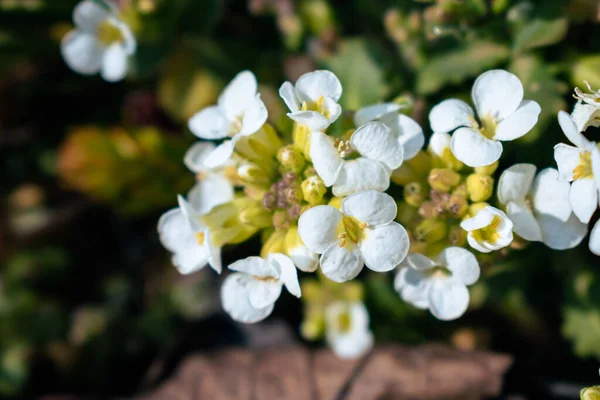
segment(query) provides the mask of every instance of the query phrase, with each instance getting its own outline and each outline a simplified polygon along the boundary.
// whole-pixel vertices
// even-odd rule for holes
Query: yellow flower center
[[[363,233],[363,229],[368,225],[364,222],[362,223],[353,217],[347,216],[343,216],[342,221],[339,228],[342,232],[337,236],[341,240],[338,247],[343,247],[347,245],[349,240],[356,244],[360,239]]]
[[[315,102],[309,102],[305,101],[302,103],[301,110],[304,111],[314,111],[320,113],[326,117],[328,119],[332,118],[330,112],[323,107],[324,100],[324,96],[322,96]]]
[[[592,178],[593,176],[591,161],[591,153],[587,151],[583,152],[580,152],[579,155],[580,158],[578,166],[573,169],[574,179],[575,180],[581,179]]]
[[[123,35],[120,29],[111,22],[107,20],[98,25],[97,32],[97,38],[103,45],[108,46],[114,43],[125,41]]]
[[[347,310],[346,312],[340,313],[337,318],[337,326],[338,330],[342,333],[348,333],[351,329],[351,318],[350,314]]]
[[[487,116],[480,117],[481,125],[479,128],[480,133],[485,137],[489,139],[493,139],[494,138],[497,126],[497,122],[495,118],[489,114],[485,115]]]
[[[500,225],[501,221],[500,217],[494,216],[491,222],[488,226],[475,230],[471,232],[474,239],[479,242],[483,242],[494,243],[498,240],[500,236],[497,231],[499,225]]]
[[[197,242],[201,247],[204,243],[205,239],[205,233],[203,232],[197,232],[195,235]]]

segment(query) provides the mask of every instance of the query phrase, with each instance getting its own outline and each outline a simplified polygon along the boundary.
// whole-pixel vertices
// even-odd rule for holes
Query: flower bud
[[[262,247],[260,254],[260,256],[264,258],[268,255],[274,253],[284,253],[285,247],[285,231],[274,231],[265,242]]]
[[[407,161],[403,162],[400,167],[392,172],[391,180],[398,185],[405,185],[412,182],[419,181],[425,181],[432,166],[432,158],[430,154],[423,151],[420,151],[416,156]]]
[[[239,221],[243,224],[253,226],[257,228],[263,228],[270,227],[272,222],[272,217],[271,212],[264,208],[261,203],[258,202],[242,209],[239,214]]]
[[[327,193],[327,189],[321,178],[317,174],[304,180],[301,184],[302,195],[303,195],[305,201],[312,205],[317,205],[322,203],[324,195]]]
[[[498,161],[486,166],[478,167],[475,168],[475,173],[479,174],[480,175],[490,176],[495,172],[499,165]]]
[[[300,150],[291,145],[289,145],[280,149],[277,154],[277,159],[284,169],[291,171],[297,174],[301,173],[304,168],[306,164],[306,161]]]
[[[480,211],[484,208],[488,206],[489,204],[485,202],[479,202],[477,203],[472,204],[469,206],[469,210],[468,212],[469,216],[473,217],[474,216]]]
[[[461,218],[465,216],[468,212],[469,206],[466,196],[459,195],[455,194],[452,194],[447,205],[447,210],[456,218]]]
[[[285,230],[289,228],[290,224],[290,220],[287,211],[281,210],[279,210],[274,213],[272,217],[272,224],[276,229],[280,229]]]
[[[338,209],[341,209],[341,204],[344,198],[342,197],[332,197],[328,204],[328,205]]]
[[[413,225],[413,223],[419,216],[418,209],[404,202],[397,202],[397,210],[396,221],[407,227]]]
[[[310,156],[310,132],[308,127],[302,124],[294,123],[292,135],[293,139],[293,144],[298,150],[302,152],[305,158],[309,161],[311,161]]]
[[[449,147],[448,147],[444,149],[440,155],[440,158],[443,163],[446,167],[451,169],[455,171],[460,171],[464,166],[464,164],[456,158]]]
[[[467,244],[467,232],[462,228],[458,225],[450,227],[448,234],[448,240],[451,245],[461,247]]]
[[[437,191],[448,192],[455,186],[460,182],[460,175],[452,170],[447,168],[443,169],[437,168],[433,168],[428,177],[428,182],[431,187]]]
[[[474,202],[480,202],[484,201],[488,199],[492,196],[493,192],[494,181],[491,176],[480,175],[476,173],[468,176],[466,181],[467,185],[467,189],[469,194],[470,200]]]
[[[591,387],[582,389],[580,393],[580,396],[581,400],[600,400],[600,386],[593,386]]]
[[[296,184],[292,184],[287,188],[285,192],[286,200],[289,204],[298,204],[304,200],[303,193],[301,186],[302,185]]]
[[[447,231],[447,227],[445,223],[435,218],[426,218],[418,224],[414,231],[416,240],[424,242],[429,244],[438,241],[442,239],[446,236]]]
[[[404,190],[403,192],[405,201],[410,205],[415,207],[419,207],[423,202],[427,196],[428,192],[428,188],[424,185],[417,182],[413,182],[404,186]]]
[[[247,162],[239,166],[237,172],[240,180],[244,183],[249,185],[262,186],[268,186],[270,182],[271,178],[268,172],[262,168],[255,164]]]

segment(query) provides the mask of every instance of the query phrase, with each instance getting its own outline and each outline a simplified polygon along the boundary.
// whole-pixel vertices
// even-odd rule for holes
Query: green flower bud
[[[594,387],[585,388],[581,390],[580,395],[581,400],[600,400],[600,386],[592,386]]]
[[[476,215],[479,211],[488,206],[489,204],[485,202],[479,202],[470,205],[469,208],[468,214],[472,217]]]
[[[413,182],[404,186],[404,198],[406,202],[410,205],[415,207],[419,207],[427,197],[428,188],[424,185],[417,182]]]
[[[264,243],[260,253],[260,256],[264,258],[268,255],[274,253],[284,253],[285,247],[285,237],[286,235],[284,231],[274,231]]]
[[[277,154],[277,159],[284,169],[291,171],[297,174],[301,173],[304,168],[306,164],[306,161],[300,150],[291,145],[289,145],[280,149]]]
[[[461,218],[467,214],[469,206],[466,196],[454,194],[450,198],[447,206],[447,210],[456,218]]]
[[[440,156],[440,159],[446,167],[451,169],[455,171],[460,171],[464,166],[464,164],[456,158],[449,147],[446,147],[442,152]]]
[[[455,186],[460,182],[460,175],[452,170],[447,168],[443,169],[437,168],[433,168],[428,177],[428,182],[431,187],[436,190],[443,192],[448,192]]]
[[[302,152],[305,157],[308,161],[311,161],[310,156],[310,137],[311,133],[307,126],[296,123],[294,123],[292,135],[293,139],[293,144],[298,150]]]
[[[495,172],[498,167],[498,161],[495,162],[489,165],[481,167],[477,167],[475,168],[475,172],[480,175],[490,176]]]
[[[468,176],[466,181],[467,185],[467,190],[469,194],[470,200],[474,202],[480,202],[484,201],[488,199],[492,196],[493,192],[494,181],[491,176],[481,175],[476,173]]]
[[[249,185],[260,186],[268,186],[271,181],[271,177],[269,173],[262,168],[255,164],[247,162],[243,164],[238,167],[237,172],[239,179],[244,183]]]
[[[272,217],[272,225],[277,229],[285,230],[289,228],[291,221],[290,223],[289,217],[287,211],[281,210],[279,210],[274,213]]]
[[[272,226],[272,214],[266,208],[265,209],[259,201],[255,203],[242,209],[239,215],[239,220],[242,224],[252,226],[258,228],[264,228]]]
[[[301,183],[301,189],[303,197],[305,201],[312,205],[317,205],[322,203],[324,195],[327,193],[327,189],[321,178],[317,175],[313,175],[306,179]]]
[[[447,232],[447,226],[444,222],[439,220],[435,218],[426,218],[417,225],[414,232],[416,240],[424,242],[430,244],[438,241],[442,239],[446,236]]]
[[[421,150],[416,156],[407,161],[403,162],[400,167],[392,172],[391,180],[398,185],[405,185],[412,182],[421,181],[425,181],[432,166],[432,158],[430,154]]]

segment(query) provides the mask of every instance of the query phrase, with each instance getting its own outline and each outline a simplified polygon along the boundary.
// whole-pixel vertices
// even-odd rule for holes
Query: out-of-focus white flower
[[[128,57],[134,54],[136,50],[136,40],[129,27],[118,17],[116,8],[109,2],[99,2],[91,0],[84,0],[75,7],[73,14],[75,29],[65,35],[61,43],[61,52],[66,63],[73,71],[85,75],[101,74],[102,78],[110,82],[114,82],[122,80],[127,75]]]
[[[368,106],[357,111],[354,116],[355,125],[359,127],[371,121],[379,121],[383,123],[391,129],[392,133],[403,146],[403,159],[408,160],[414,157],[422,148],[425,140],[423,131],[419,124],[411,118],[399,112],[400,106],[393,103],[382,103]]]
[[[380,122],[370,122],[356,129],[348,141],[337,140],[321,132],[313,132],[311,136],[310,154],[314,167],[326,186],[332,186],[333,195],[340,197],[365,190],[373,190],[384,191],[389,187],[391,172],[402,164],[403,158],[403,147],[393,134],[390,128]]]
[[[188,126],[191,132],[199,138],[211,140],[230,138],[215,148],[203,161],[206,166],[212,168],[225,164],[232,156],[236,141],[245,136],[252,135],[260,129],[267,119],[267,110],[257,91],[257,82],[253,73],[249,71],[242,71],[228,84],[219,97],[217,105],[207,107],[192,116],[188,122]]]
[[[222,271],[220,248],[212,245],[210,231],[200,221],[201,214],[181,196],[178,196],[179,207],[166,212],[160,218],[158,224],[158,231],[160,240],[164,247],[173,253],[172,261],[181,274],[190,274],[203,268],[208,264],[218,273]]]
[[[212,168],[206,166],[205,161],[216,148],[214,144],[210,142],[197,142],[187,151],[184,157],[184,163],[190,170],[196,174],[197,181],[188,194],[189,201],[195,209],[202,215],[208,212],[217,205],[225,203],[232,200],[234,195],[234,189],[233,185],[226,175],[225,170],[228,165]]]
[[[554,147],[554,157],[557,163],[559,172],[559,179],[566,180],[572,182],[569,194],[569,202],[574,213],[582,223],[588,223],[598,206],[598,192],[600,177],[600,152],[594,143],[587,140],[578,130],[574,121],[568,113],[560,111],[558,115],[559,123],[565,135],[575,147],[561,143]]]
[[[395,288],[400,294],[403,300],[420,309],[429,309],[434,316],[441,320],[452,320],[461,317],[468,308],[469,300],[469,293],[467,286],[474,284],[478,280],[480,273],[480,268],[475,256],[467,250],[459,247],[448,247],[439,254],[434,260],[417,253],[408,255],[396,277],[394,284]]]
[[[512,222],[505,213],[489,205],[482,209],[473,217],[465,220],[461,222],[460,226],[468,232],[467,239],[470,246],[479,251],[486,253],[506,247],[512,242],[513,238],[512,230],[513,226]]]
[[[475,118],[473,109],[463,101],[455,99],[446,100],[433,107],[429,115],[430,125],[435,133],[445,133],[453,131],[451,147],[456,158],[471,167],[478,167],[490,165],[499,159],[503,150],[502,141],[511,141],[523,136],[533,128],[537,122],[541,109],[536,101],[528,100],[523,100],[523,88],[521,82],[515,75],[503,70],[491,70],[480,75],[475,82],[472,91],[472,98],[476,108],[479,122]]]
[[[301,290],[298,280],[296,268],[290,258],[280,253],[271,253],[264,259],[260,257],[252,256],[229,265],[229,269],[236,272],[229,275],[225,280],[221,289],[221,299],[224,310],[236,321],[244,323],[253,323],[261,321],[270,315],[273,310],[275,303],[279,297],[283,286],[292,294],[297,297],[301,297]]]
[[[537,168],[531,164],[516,164],[505,170],[500,177],[498,188],[498,199],[506,208],[507,214],[514,225],[513,229],[516,234],[529,241],[541,241],[549,247],[558,250],[563,250],[575,247],[581,242],[587,233],[587,224],[581,223],[572,212],[569,200],[569,194],[570,186],[568,182],[558,179],[558,170],[551,168],[544,169],[534,178]]]
[[[302,214],[298,222],[299,235],[308,249],[321,255],[320,263],[323,274],[333,281],[342,282],[355,278],[366,264],[369,269],[379,272],[392,270],[406,257],[409,246],[409,239],[406,230],[399,224],[393,221],[397,210],[395,201],[387,194],[375,191],[364,191],[346,197],[341,204],[341,210],[330,206],[317,206],[309,209]]]
[[[328,305],[325,310],[325,321],[326,341],[338,357],[345,359],[359,358],[368,352],[373,347],[374,339],[369,327],[369,314],[364,304],[357,302],[345,302],[339,301]]]
[[[342,87],[340,82],[336,76],[332,72],[325,70],[319,70],[302,75],[298,80],[295,85],[289,82],[285,82],[280,88],[279,93],[291,112],[286,115],[298,123],[305,125],[312,131],[324,131],[329,125],[337,120],[341,113],[341,106],[337,103],[342,93]]]

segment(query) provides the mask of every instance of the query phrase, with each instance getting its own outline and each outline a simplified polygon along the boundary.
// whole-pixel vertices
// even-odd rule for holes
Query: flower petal
[[[255,277],[269,277],[279,279],[279,271],[266,261],[260,257],[256,256],[251,256],[244,259],[239,260],[229,265],[228,268],[233,271],[241,272]]]
[[[223,165],[229,161],[233,155],[235,144],[235,140],[226,140],[218,146],[216,148],[205,160],[205,165],[209,168],[215,168]]]
[[[319,259],[318,255],[314,252],[310,250],[305,246],[298,246],[289,250],[288,249],[288,254],[297,268],[304,272],[314,272],[317,268],[319,264]]]
[[[578,129],[570,114],[566,112],[561,110],[558,114],[558,118],[559,124],[565,135],[569,140],[573,144],[578,147],[583,149],[587,149],[592,145],[581,133]]]
[[[422,271],[406,267],[407,268],[402,268],[396,276],[394,283],[395,290],[399,292],[402,300],[420,309],[429,309],[429,291],[432,285],[432,281],[426,278]]]
[[[191,117],[188,122],[188,127],[194,135],[200,138],[212,140],[228,137],[228,134],[231,130],[231,124],[227,119],[218,106],[211,106],[203,109]]]
[[[341,283],[355,278],[362,270],[364,263],[357,246],[353,246],[350,242],[346,246],[341,247],[336,243],[325,250],[320,259],[321,270],[327,278],[335,282]]]
[[[396,124],[391,126],[393,133],[398,131],[398,141],[402,144],[404,152],[403,158],[406,160],[412,159],[422,149],[425,142],[425,138],[423,132],[423,130],[419,124],[411,118],[402,114],[397,114],[392,117],[396,120]],[[385,123],[387,118],[381,120]]]
[[[559,174],[557,170],[552,168],[546,168],[538,173],[534,181],[531,193],[531,197],[533,205],[533,209],[536,214],[541,214],[550,215],[555,217],[562,221],[566,221],[571,215],[571,208],[569,199],[570,185],[567,181],[559,180]]]
[[[522,163],[524,164],[516,164],[508,168],[501,174],[498,185],[497,193],[499,201],[503,204],[506,204],[512,201],[515,202],[519,202],[525,199],[531,189],[536,170],[535,165]]]
[[[464,284],[451,280],[436,280],[429,292],[429,308],[431,313],[438,319],[446,321],[457,319],[465,313],[468,307],[469,301],[469,294],[468,290]]]
[[[594,179],[589,178],[577,179],[571,184],[571,188],[569,194],[569,201],[573,211],[580,221],[588,224],[594,212],[598,206],[598,191]]]
[[[474,113],[471,107],[466,103],[457,99],[449,99],[443,101],[432,108],[429,114],[429,120],[431,128],[435,133],[445,133],[450,132],[459,127],[468,127],[473,126],[474,120]]]
[[[159,219],[157,228],[161,244],[167,249],[172,252],[176,252],[181,249],[186,242],[188,237],[194,235],[185,216],[182,212],[180,208],[174,208],[164,213]]]
[[[202,215],[206,214],[216,206],[233,200],[234,194],[234,189],[231,183],[224,175],[218,174],[211,174],[196,183],[192,188],[188,194],[188,200],[201,216]]]
[[[504,119],[497,125],[494,137],[494,139],[504,141],[511,141],[523,136],[533,128],[537,122],[541,109],[537,102],[530,100],[524,100],[516,111]]]
[[[457,280],[465,285],[472,285],[479,279],[480,273],[480,268],[476,257],[469,251],[460,247],[448,247],[439,254],[439,263],[447,268],[452,272],[452,279]]]
[[[335,147],[333,138],[321,132],[312,132],[310,146],[310,156],[312,160],[314,168],[325,184],[328,187],[334,184],[339,175],[343,161],[340,156]]]
[[[116,82],[121,80],[127,75],[127,55],[124,48],[121,44],[114,44],[106,49],[103,58],[101,70],[101,77],[108,82]]]
[[[600,222],[596,222],[590,234],[589,243],[589,248],[592,253],[596,255],[600,255]]]
[[[429,142],[429,151],[436,155],[436,156],[441,157],[443,153],[446,148],[451,148],[451,144],[452,138],[448,133],[435,133],[430,136]]]
[[[282,288],[282,283],[279,281],[263,281],[255,279],[250,279],[248,282],[248,298],[252,308],[259,309],[265,308],[275,303],[280,296]]]
[[[75,6],[73,13],[73,20],[77,28],[89,33],[95,33],[98,25],[108,18],[111,14],[109,9],[92,0],[84,0]]]
[[[66,63],[72,70],[80,74],[87,75],[97,74],[100,71],[104,54],[104,49],[95,36],[91,34],[73,30],[64,36],[61,42],[61,52]]]
[[[300,124],[305,125],[313,132],[318,131],[324,131],[331,123],[331,121],[321,113],[314,111],[300,111],[296,112],[287,113],[288,117]]]
[[[424,255],[417,253],[412,253],[407,256],[404,262],[404,264],[414,269],[419,270],[424,270],[432,268],[440,264],[432,260]]]
[[[279,271],[280,280],[291,294],[297,297],[301,297],[301,291],[296,268],[292,260],[284,254],[278,253],[273,253],[268,255],[266,261]]]
[[[530,209],[526,202],[523,200],[521,201],[510,201],[507,205],[506,211],[508,216],[514,224],[513,231],[527,241],[542,241],[542,233],[539,225],[533,213]]]
[[[321,97],[328,97],[337,102],[341,96],[342,92],[342,87],[340,81],[332,72],[325,70],[318,70],[313,72],[307,73],[301,76],[296,83],[295,90],[300,101],[316,101]]]
[[[370,269],[377,272],[383,272],[392,270],[400,264],[407,256],[410,245],[408,234],[402,225],[395,222],[389,224],[372,228],[365,228],[362,237],[359,242],[360,251],[366,265]]]
[[[480,75],[475,82],[472,91],[472,98],[480,118],[489,116],[498,120],[502,120],[515,112],[520,105],[523,99],[523,87],[518,77],[513,74],[503,70],[490,70]]]
[[[392,197],[385,193],[370,190],[356,193],[344,198],[341,204],[341,210],[343,214],[354,217],[361,222],[367,223],[371,227],[388,224],[396,218],[397,206]]]
[[[204,163],[205,160],[216,147],[214,143],[208,142],[198,141],[191,146],[187,151],[184,156],[184,163],[189,170],[195,173],[206,172],[207,168]]]
[[[538,221],[542,232],[543,242],[545,245],[555,250],[564,250],[573,248],[579,245],[583,239],[587,234],[587,229],[588,225],[583,223],[572,213],[567,221],[563,221],[551,215],[538,215]]]
[[[199,270],[200,270],[206,266],[208,262],[208,256],[203,248],[199,244],[194,241],[193,237],[189,237],[187,243],[181,251],[175,252],[172,261],[180,274],[185,275],[190,274]]]
[[[387,114],[395,114],[401,107],[400,105],[393,103],[381,103],[364,107],[357,111],[354,115],[354,122],[356,127],[361,126],[368,122],[380,119],[382,117]]]
[[[596,105],[592,105],[584,103],[580,101],[574,107],[571,117],[576,126],[577,132],[584,132],[587,128],[591,126],[596,127],[600,126],[600,108]]]
[[[266,107],[260,97],[260,95],[256,95],[254,99],[248,104],[248,106],[243,115],[241,128],[238,134],[242,136],[247,136],[252,134],[259,130],[267,120],[268,114]]]
[[[291,112],[295,112],[300,111],[301,105],[296,95],[294,85],[290,82],[284,82],[279,90],[279,94]]]
[[[574,169],[579,165],[580,159],[580,150],[579,148],[560,143],[554,147],[554,157],[558,167],[559,173],[559,179],[564,180],[572,181],[574,176]]]
[[[499,159],[502,153],[503,149],[501,142],[489,139],[482,135],[479,131],[469,128],[459,128],[452,136],[451,149],[456,158],[471,167],[477,167],[490,165]]]
[[[217,247],[212,244],[212,239],[210,231],[206,228],[204,232],[205,233],[204,244],[204,250],[208,257],[208,262],[211,268],[219,274],[222,272],[221,248]]]
[[[368,330],[369,316],[366,307],[361,303],[354,303],[349,306],[343,302],[336,302],[328,306],[325,311],[326,329],[326,336],[327,342],[337,356],[344,359],[354,359],[362,356],[372,348],[374,341],[372,333]],[[349,313],[351,326],[349,331],[341,331],[338,326],[339,317],[343,313]]]
[[[349,195],[360,191],[369,190],[385,191],[389,187],[391,171],[380,162],[361,157],[357,159],[344,162],[341,169],[338,177],[334,184],[332,189],[334,196],[341,197]]]
[[[366,124],[358,128],[350,138],[351,145],[363,156],[369,159],[379,161],[386,165],[392,170],[397,168],[402,164],[403,158],[403,146],[392,133],[390,128],[381,122],[373,121]]]
[[[471,231],[483,228],[489,225],[493,221],[494,215],[487,207],[482,209],[474,216],[461,222],[460,226],[467,231]]]
[[[342,219],[342,213],[337,209],[330,206],[320,205],[306,210],[300,217],[298,221],[298,232],[303,242],[307,248],[316,253],[322,254],[328,248],[336,243],[337,239],[337,228]]]
[[[252,306],[249,299],[249,287],[250,281],[254,279],[247,274],[241,273],[233,273],[226,277],[221,288],[221,303],[225,311],[236,321],[244,323],[255,323],[265,319],[272,313],[274,306],[274,302],[265,308],[257,309]]]
[[[256,78],[252,72],[248,71],[242,71],[236,75],[232,81],[225,87],[218,100],[218,105],[226,116],[228,120],[233,121],[242,116],[254,101],[257,94],[257,83]]]

